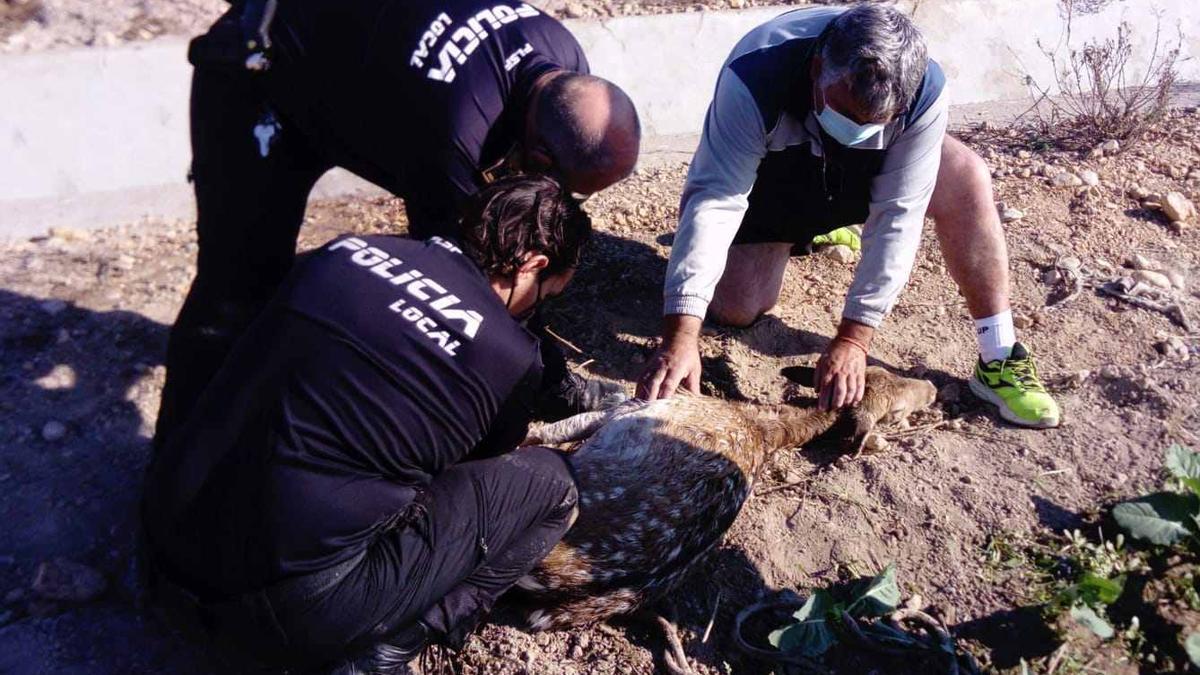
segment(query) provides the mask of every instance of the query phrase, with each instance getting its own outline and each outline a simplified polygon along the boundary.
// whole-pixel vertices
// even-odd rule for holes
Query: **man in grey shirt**
[[[680,384],[698,392],[700,371],[697,336],[704,315],[721,323],[745,327],[776,304],[792,247],[838,227],[863,222],[863,256],[850,287],[837,333],[818,363],[816,383],[822,408],[857,404],[863,395],[865,364],[874,332],[893,305],[911,273],[926,212],[934,219],[943,255],[975,321],[980,351],[970,389],[996,406],[1005,420],[1040,429],[1058,425],[1059,410],[1040,382],[1030,350],[1016,341],[1009,303],[1008,261],[1004,236],[993,201],[989,171],[981,158],[946,133],[948,108],[943,72],[927,55],[923,37],[908,18],[889,5],[863,4],[850,7],[817,7],[790,11],[753,30],[740,41],[723,66],[683,194],[680,217],[664,287],[666,319],[662,346],[639,382],[639,396],[651,399],[671,395]]]

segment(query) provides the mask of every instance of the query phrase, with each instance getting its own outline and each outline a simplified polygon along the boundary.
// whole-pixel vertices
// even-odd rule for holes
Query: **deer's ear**
[[[806,387],[814,388],[815,380],[815,368],[810,366],[789,366],[781,369],[781,373],[786,379]]]

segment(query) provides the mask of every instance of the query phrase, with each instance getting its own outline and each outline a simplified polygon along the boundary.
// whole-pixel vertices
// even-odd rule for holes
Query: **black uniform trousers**
[[[167,435],[181,424],[242,333],[273,295],[293,265],[298,234],[312,186],[332,166],[282,119],[265,158],[253,130],[268,110],[260,81],[250,71],[201,66],[194,70],[190,107],[193,160],[191,172],[197,203],[198,256],[196,277],[169,335],[166,363],[167,374],[156,430],[156,445],[164,443]]]
[[[330,569],[290,579],[239,597],[204,601],[158,574],[152,586],[158,605],[178,627],[207,636],[236,669],[252,672],[324,673],[352,664],[365,672],[386,672],[388,646],[399,643],[411,649],[415,625],[420,621],[422,638],[457,649],[502,594],[544,558],[570,527],[576,514],[577,494],[573,477],[562,455],[548,448],[528,447],[497,457],[459,463],[442,473],[357,556]]]

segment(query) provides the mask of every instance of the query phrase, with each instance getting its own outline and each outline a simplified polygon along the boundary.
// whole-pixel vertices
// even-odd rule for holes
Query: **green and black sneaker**
[[[1060,414],[1057,404],[1047,392],[1038,375],[1033,356],[1019,341],[1014,346],[1008,359],[984,363],[981,358],[976,364],[974,376],[970,381],[970,389],[976,396],[997,406],[1001,417],[1014,424],[1037,428],[1050,428],[1059,426]]]

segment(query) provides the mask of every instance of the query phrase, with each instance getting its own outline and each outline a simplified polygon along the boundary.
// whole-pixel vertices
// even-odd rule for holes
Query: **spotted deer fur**
[[[686,394],[652,402],[633,400],[607,411],[580,415],[533,431],[526,444],[555,445],[574,443],[565,450],[576,476],[579,493],[579,516],[564,538],[539,565],[519,583],[534,608],[527,619],[534,630],[592,623],[637,609],[669,592],[728,530],[750,493],[758,473],[775,450],[798,447],[843,424],[846,438],[861,439],[880,419],[901,417],[932,404],[936,391],[930,382],[895,376],[879,368],[868,368],[865,398],[858,407],[838,413],[791,406],[760,406]]]

